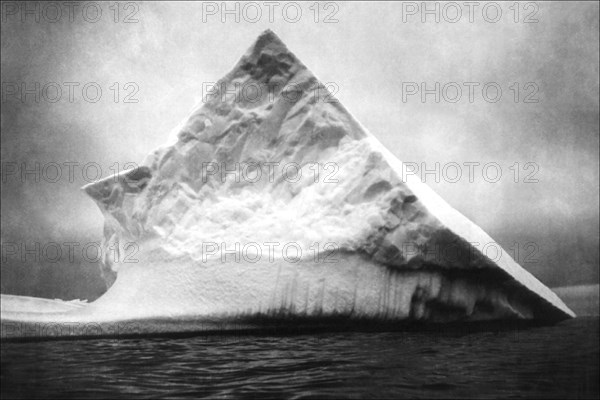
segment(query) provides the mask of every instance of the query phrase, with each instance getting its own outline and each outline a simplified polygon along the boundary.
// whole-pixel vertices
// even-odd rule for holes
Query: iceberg
[[[174,131],[168,144],[151,153],[141,166],[84,186],[83,190],[95,200],[105,217],[102,270],[108,291],[90,304],[2,296],[2,337],[49,336],[91,336],[244,329],[257,329],[277,323],[285,325],[348,321],[385,321],[389,323],[437,323],[491,320],[537,320],[558,321],[575,315],[553,292],[513,260],[483,230],[445,202],[370,134],[287,48],[272,31],[264,31],[233,69],[208,92],[202,101]]]

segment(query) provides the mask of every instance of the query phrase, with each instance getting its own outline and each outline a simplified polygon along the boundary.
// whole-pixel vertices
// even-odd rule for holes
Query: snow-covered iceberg
[[[105,214],[103,273],[109,287],[105,295],[90,304],[23,310],[23,302],[4,296],[2,313],[3,337],[45,332],[49,335],[89,335],[248,328],[259,327],[276,320],[296,321],[325,320],[427,321],[438,322],[507,319],[561,320],[575,314],[551,291],[495,245],[493,257],[483,249],[494,242],[485,232],[442,200],[364,129],[271,31],[265,31],[231,71],[210,90],[201,103],[177,129],[170,143],[150,154],[143,166],[83,187]]]

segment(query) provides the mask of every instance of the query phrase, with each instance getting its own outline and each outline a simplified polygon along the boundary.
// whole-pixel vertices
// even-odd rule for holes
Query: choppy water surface
[[[2,397],[52,397],[56,398],[101,397],[134,398],[138,397],[301,398],[343,397],[350,398],[411,397],[532,397],[549,398],[598,397],[599,353],[599,318],[582,318],[547,327],[539,327],[508,331],[394,332],[373,333],[355,332],[272,336],[254,335],[201,336],[182,338],[156,338],[55,341],[28,343],[3,342],[2,347]]]

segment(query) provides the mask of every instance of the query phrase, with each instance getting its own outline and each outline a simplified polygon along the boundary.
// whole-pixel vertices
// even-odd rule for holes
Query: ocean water
[[[126,339],[63,340],[39,342],[2,342],[1,398],[82,398],[106,397],[119,398],[288,398],[466,398],[599,398],[599,319],[595,317],[566,321],[556,325],[505,330],[497,327],[426,331],[305,333],[280,335],[248,334],[207,335],[184,337],[153,337]]]

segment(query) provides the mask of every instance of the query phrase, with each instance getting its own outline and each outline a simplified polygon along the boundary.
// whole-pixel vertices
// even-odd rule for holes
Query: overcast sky
[[[92,201],[78,188],[87,182],[82,175],[82,165],[97,163],[105,177],[128,162],[141,163],[145,155],[166,141],[168,134],[201,98],[203,87],[226,74],[263,29],[271,28],[320,80],[327,83],[350,112],[400,159],[432,169],[455,163],[462,167],[463,178],[454,183],[455,170],[447,169],[437,182],[432,173],[425,180],[450,203],[506,247],[517,245],[523,251],[536,251],[533,260],[516,260],[550,286],[598,282],[599,74],[598,2],[524,3],[513,9],[513,3],[498,3],[470,10],[459,1],[459,9],[439,2],[439,24],[435,14],[421,14],[420,3],[320,3],[318,16],[312,3],[279,3],[270,16],[266,3],[239,4],[239,23],[234,13],[222,14],[219,3],[134,3],[116,13],[109,3],[100,3],[101,16],[92,8],[62,8],[60,15],[43,5],[29,2],[28,9],[40,11],[39,17],[3,5],[1,34],[2,100],[1,126],[2,190],[2,242],[35,243],[101,240],[103,217]],[[2,261],[2,292],[57,297],[96,297],[103,289],[95,268],[82,260],[58,264],[10,259]],[[23,162],[29,167],[63,164],[62,177],[54,184],[42,175],[39,182],[17,178]],[[55,81],[63,92],[58,99],[53,85],[36,97],[13,91],[23,83],[34,89],[37,81],[42,86]],[[439,82],[439,104],[431,93],[423,100],[415,88],[435,89]],[[95,103],[93,86],[84,98],[82,87],[92,83],[102,89],[102,97]],[[503,175],[495,183],[495,167],[484,176],[482,166],[491,162],[500,167]],[[66,162],[73,162],[74,181],[70,183]],[[475,163],[472,183],[466,163]],[[9,174],[8,163],[18,166],[16,175]],[[86,170],[91,178],[96,174],[93,165]],[[455,103],[456,86],[463,94]],[[69,100],[69,84],[74,90]]]

